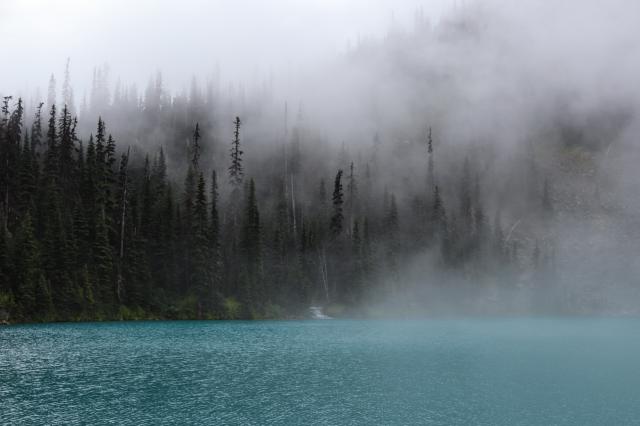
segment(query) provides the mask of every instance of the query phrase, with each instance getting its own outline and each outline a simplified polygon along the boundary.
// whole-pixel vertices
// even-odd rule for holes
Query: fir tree
[[[195,170],[199,170],[199,159],[201,154],[200,139],[201,137],[198,122],[196,125],[193,136],[192,156],[191,163]],[[236,131],[239,132],[239,127]],[[239,138],[239,136],[236,137]],[[238,143],[239,145],[239,140]]]
[[[434,156],[433,143],[432,134],[432,130],[430,126],[428,133],[427,144],[428,163],[427,170],[427,191],[430,193],[435,184]]]
[[[32,126],[31,137],[31,141],[32,145],[31,148],[32,152],[36,153],[40,150],[42,142],[42,122],[41,118],[42,110],[44,103],[40,102],[36,110],[35,117]]]
[[[343,187],[341,182],[343,171],[339,170],[336,175],[334,183],[334,189],[332,199],[333,210],[330,222],[330,232],[333,238],[337,238],[342,233],[344,216],[343,215]]]
[[[243,152],[240,148],[240,130],[241,122],[239,117],[236,117],[234,124],[235,125],[234,136],[231,149],[231,164],[229,168],[229,175],[230,183],[236,188],[242,185],[244,173],[243,174],[242,157]]]

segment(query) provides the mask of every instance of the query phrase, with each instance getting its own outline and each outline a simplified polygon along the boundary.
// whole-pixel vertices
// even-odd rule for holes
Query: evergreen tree
[[[234,136],[231,149],[231,164],[229,168],[229,175],[230,183],[236,188],[242,185],[244,173],[243,174],[242,157],[243,152],[240,148],[240,130],[241,122],[239,117],[236,117],[234,125],[235,125]]]
[[[211,179],[210,200],[210,219],[209,224],[210,228],[209,235],[210,260],[211,268],[211,292],[208,296],[211,301],[213,310],[218,310],[218,302],[217,297],[220,290],[222,278],[222,263],[220,245],[221,235],[219,214],[218,211],[218,192],[217,175],[215,170],[213,170]]]
[[[97,289],[97,298],[104,312],[110,312],[114,305],[116,294],[115,288],[112,284],[113,266],[113,255],[109,240],[109,234],[106,215],[103,207],[99,218],[98,216],[95,240],[93,244],[92,251],[93,257],[92,261]]]
[[[21,223],[16,235],[14,259],[14,268],[15,274],[13,291],[19,301],[21,314],[26,317],[35,312],[37,305],[38,290],[42,273],[40,269],[39,249],[35,238],[30,215],[27,213]]]
[[[246,270],[246,276],[243,284],[241,288],[241,298],[246,310],[245,315],[252,316],[258,304],[263,301],[264,293],[262,287],[261,270],[262,272],[261,230],[260,218],[255,191],[255,184],[252,178],[250,179],[247,190],[247,197],[245,205],[244,220],[242,234],[242,247],[245,258]]]
[[[198,122],[196,125],[193,136],[192,157],[191,163],[195,170],[199,170],[199,160],[201,153],[201,149],[199,141],[201,137]],[[239,128],[237,130],[239,133]]]
[[[332,198],[333,210],[330,223],[330,233],[335,240],[342,232],[344,216],[343,215],[343,187],[341,182],[343,171],[339,170],[336,175],[334,183],[334,189]]]
[[[36,153],[40,150],[42,142],[42,123],[41,118],[42,110],[44,103],[40,102],[36,110],[35,117],[32,126],[31,137],[31,141],[32,145],[31,148],[32,152]]]
[[[198,297],[198,316],[203,317],[204,311],[211,309],[211,269],[210,242],[209,238],[210,234],[206,193],[206,186],[204,177],[201,172],[198,177],[197,191],[194,206],[193,254],[193,258],[190,283],[191,282]]]
[[[428,133],[427,144],[428,163],[427,172],[427,191],[431,192],[435,184],[434,156],[433,143],[432,134],[432,130],[430,126]]]

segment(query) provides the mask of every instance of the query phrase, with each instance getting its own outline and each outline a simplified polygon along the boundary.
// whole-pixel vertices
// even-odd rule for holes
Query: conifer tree
[[[240,148],[240,130],[241,122],[239,117],[236,117],[234,124],[235,128],[234,133],[234,137],[231,149],[231,164],[229,168],[229,175],[230,183],[236,188],[242,185],[244,173],[243,174],[242,157],[243,152]]]
[[[42,121],[41,116],[44,103],[40,102],[37,107],[34,120],[32,125],[31,136],[31,149],[34,154],[39,152],[42,142]]]
[[[430,193],[435,184],[434,156],[433,143],[432,134],[432,130],[430,126],[428,133],[427,144],[428,163],[427,172],[427,192]]]
[[[193,166],[195,170],[199,170],[199,159],[201,154],[200,139],[201,137],[198,122],[196,125],[193,136],[192,157],[191,161]]]
[[[111,247],[109,241],[109,234],[106,215],[103,207],[97,221],[96,234],[92,249],[93,258],[92,262],[96,279],[97,293],[98,299],[102,305],[102,309],[106,312],[111,310],[114,304],[114,300],[116,295],[115,289],[112,285],[113,263],[113,257]]]
[[[198,297],[198,316],[202,317],[205,310],[211,309],[211,270],[210,243],[209,239],[210,231],[208,219],[206,191],[204,175],[201,172],[198,177],[197,191],[194,205],[193,242],[193,255],[191,275],[190,281],[194,287],[196,293]]]
[[[211,270],[211,289],[212,293],[209,296],[213,303],[216,304],[216,292],[219,290],[222,278],[222,263],[220,245],[220,239],[221,235],[219,214],[218,209],[218,192],[217,175],[215,170],[213,170],[211,179],[210,200],[209,242]]]
[[[242,301],[245,305],[245,315],[250,316],[254,316],[253,311],[263,302],[264,294],[262,286],[262,261],[261,238],[261,227],[260,218],[255,191],[255,184],[252,178],[250,179],[247,190],[247,197],[245,205],[244,220],[242,234],[242,248],[244,253],[246,265],[246,276],[243,281],[241,289],[240,288]]]
[[[37,305],[37,300],[42,273],[40,266],[39,249],[35,238],[31,220],[31,216],[28,212],[21,222],[16,236],[14,260],[14,270],[16,274],[14,278],[14,293],[19,301],[22,315],[28,318],[30,314],[34,313]]]
[[[343,171],[339,170],[336,175],[334,183],[334,189],[332,199],[333,210],[330,222],[330,233],[335,240],[342,232],[344,216],[343,215],[343,194],[342,177]]]
[[[36,170],[38,166],[31,149],[32,145],[29,139],[29,135],[27,131],[25,131],[25,136],[19,164],[19,195],[18,193],[19,212],[23,214],[28,212],[32,214],[35,212],[35,200],[37,188],[37,183]]]

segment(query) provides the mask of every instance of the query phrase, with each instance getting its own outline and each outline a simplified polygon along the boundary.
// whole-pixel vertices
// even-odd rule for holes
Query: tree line
[[[423,182],[391,191],[379,177],[385,168],[377,136],[366,159],[355,159],[343,148],[324,169],[334,169],[324,177],[304,174],[300,134],[284,139],[284,154],[276,148],[246,167],[242,119],[235,117],[226,160],[203,161],[203,132],[198,122],[182,136],[189,140],[180,164],[168,165],[164,147],[145,154],[117,144],[101,117],[87,139],[78,135],[78,120],[65,104],[58,110],[53,102],[46,112],[43,103],[38,105],[28,126],[22,100],[4,97],[0,117],[0,306],[17,321],[53,321],[160,318],[198,319],[281,318],[302,316],[312,303],[349,309],[366,304],[373,292],[384,295],[402,292],[407,285],[403,278],[403,263],[417,253],[434,252],[438,268],[461,272],[469,281],[505,273],[513,282],[522,270],[518,242],[509,239],[498,209],[489,214],[474,165],[468,158],[460,159],[460,171],[453,176],[436,171],[435,145],[430,128],[419,146],[426,166]],[[550,281],[554,263],[554,250],[539,245],[537,239],[531,252],[533,267],[540,283]],[[546,181],[538,201],[541,219],[554,212]],[[284,157],[284,168],[270,166]],[[227,164],[217,170],[211,164]]]

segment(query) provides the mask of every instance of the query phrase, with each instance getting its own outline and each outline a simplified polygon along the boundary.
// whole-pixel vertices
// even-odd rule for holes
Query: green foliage
[[[233,297],[226,297],[223,302],[224,312],[224,317],[230,319],[240,319],[242,314],[243,309],[241,304]]]

